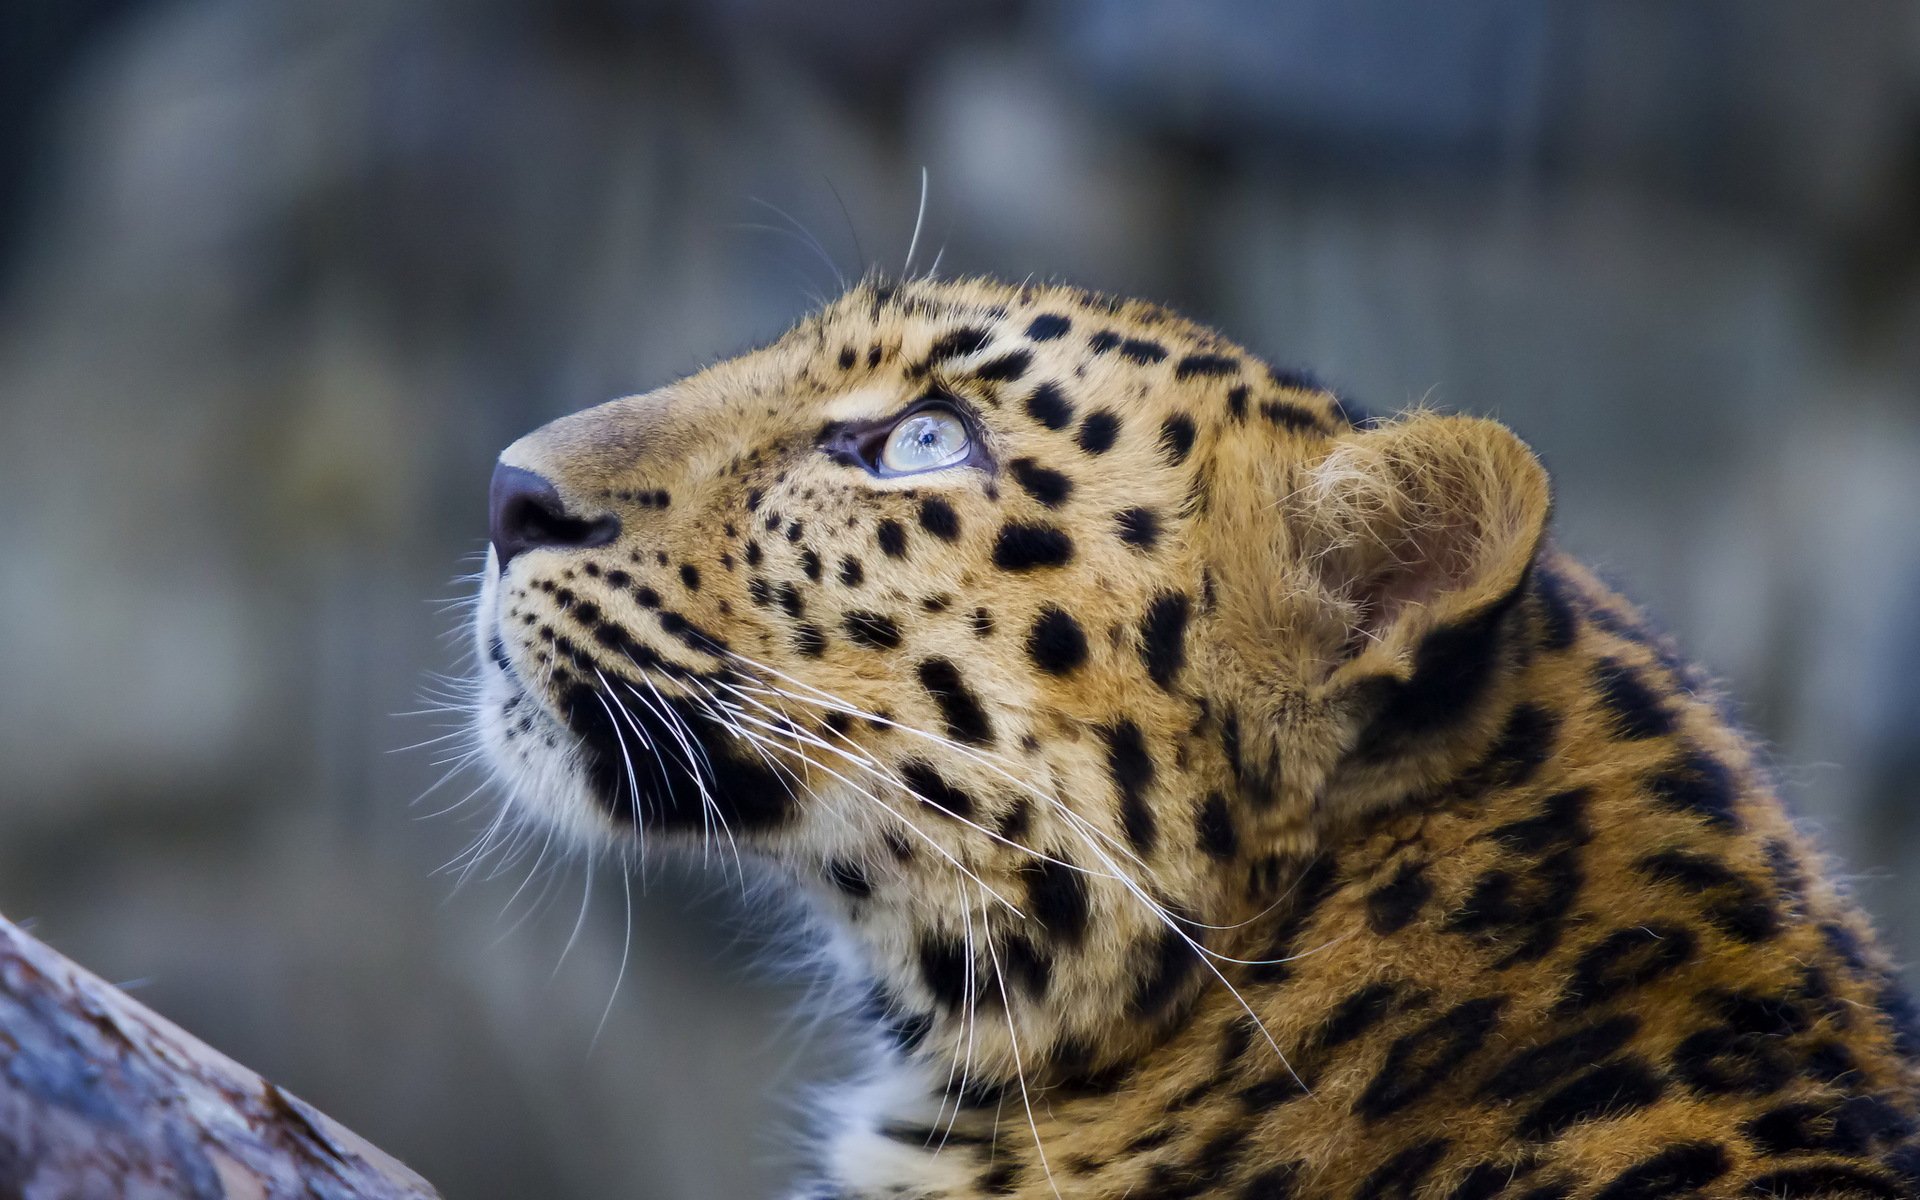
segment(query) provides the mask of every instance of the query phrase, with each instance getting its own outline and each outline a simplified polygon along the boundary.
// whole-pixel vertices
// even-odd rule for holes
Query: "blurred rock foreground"
[[[453,1197],[771,1197],[789,1171],[809,1081],[833,1071],[834,1036],[788,1016],[803,984],[746,964],[794,941],[785,918],[746,919],[731,874],[664,869],[632,904],[632,961],[614,994],[628,911],[618,874],[602,864],[579,942],[561,961],[585,886],[581,864],[477,868],[461,890],[433,871],[486,826],[490,797],[429,820],[480,781],[468,772],[418,803],[459,740],[409,750],[452,718],[408,717],[464,659],[459,600],[482,543],[484,481],[498,447],[552,415],[655,384],[776,333],[836,284],[808,237],[847,273],[903,260],[925,166],[933,180],[920,265],[1073,281],[1168,300],[1281,362],[1305,364],[1379,409],[1425,400],[1506,419],[1555,471],[1562,540],[1627,582],[1731,688],[1774,751],[1791,797],[1844,862],[1906,961],[1919,960],[1920,809],[1910,800],[1920,743],[1920,9],[1899,3],[1469,1],[1438,10],[1380,0],[859,4],[605,0],[294,4],[289,0],[29,0],[0,24],[0,507],[0,908],[158,1008],[403,1157]]]

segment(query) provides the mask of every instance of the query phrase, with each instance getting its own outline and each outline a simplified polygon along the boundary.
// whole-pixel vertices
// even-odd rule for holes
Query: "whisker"
[[[921,170],[921,186],[917,213],[901,275],[903,279],[911,278],[912,262],[916,252],[926,213],[929,188],[929,174],[927,168],[923,166]]]
[[[586,860],[586,868],[584,875],[581,904],[571,931],[550,977],[556,977],[569,954],[578,940],[586,921],[591,898],[594,858],[590,855]]]
[[[1001,966],[990,932],[985,940],[994,968],[994,976],[997,983],[1007,1024],[1009,1043],[1014,1062],[1017,1079],[1030,1130],[1033,1135],[1037,1157],[1056,1200],[1060,1200],[1060,1193],[1048,1162],[1028,1091],[1013,1011],[1008,994],[1004,970]]]

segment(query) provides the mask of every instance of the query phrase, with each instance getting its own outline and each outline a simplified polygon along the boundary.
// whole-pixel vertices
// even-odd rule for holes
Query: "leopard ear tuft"
[[[1507,428],[1488,419],[1421,414],[1344,438],[1307,472],[1282,503],[1296,557],[1295,570],[1310,580],[1332,628],[1345,630],[1346,644],[1332,659],[1335,664],[1363,657],[1404,658],[1428,630],[1479,611],[1514,594],[1539,550],[1551,502],[1546,474],[1533,453]]]

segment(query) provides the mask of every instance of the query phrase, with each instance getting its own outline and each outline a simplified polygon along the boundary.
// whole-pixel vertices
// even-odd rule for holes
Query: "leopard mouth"
[[[577,663],[549,687],[540,687],[518,667],[509,632],[488,621],[479,631],[490,694],[481,727],[497,764],[519,803],[570,822],[584,806],[598,812],[603,828],[712,836],[770,830],[786,823],[797,813],[794,784],[689,696],[718,682],[686,674],[654,656],[661,678],[644,669],[617,674],[591,663]]]
[[[782,826],[797,813],[793,784],[693,702],[665,692],[644,678],[634,681],[601,675],[596,686],[577,681],[567,687],[552,705],[555,715],[579,742],[589,792],[614,821],[623,826],[670,832],[706,833],[763,831]]]

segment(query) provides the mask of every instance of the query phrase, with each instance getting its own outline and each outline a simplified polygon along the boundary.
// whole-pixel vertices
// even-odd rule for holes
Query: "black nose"
[[[490,485],[490,536],[502,572],[516,555],[526,550],[544,547],[592,547],[609,543],[619,534],[619,519],[609,514],[585,520],[568,513],[554,486],[539,474],[502,463],[496,466]]]

